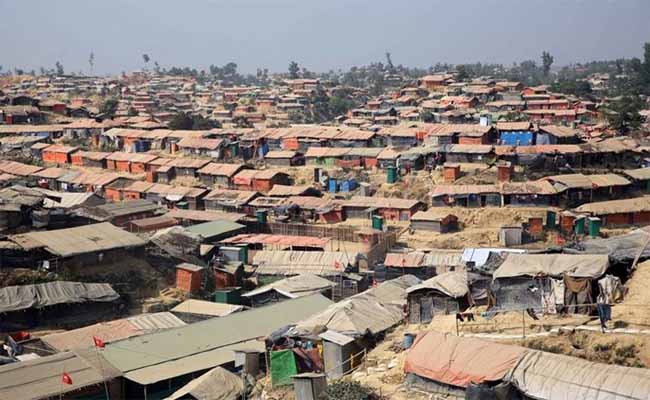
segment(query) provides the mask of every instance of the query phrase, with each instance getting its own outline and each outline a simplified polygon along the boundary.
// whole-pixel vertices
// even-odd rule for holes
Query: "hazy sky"
[[[0,0],[0,65],[38,70],[40,66],[52,67],[59,60],[68,71],[89,71],[88,59],[91,51],[95,53],[97,73],[117,73],[142,68],[142,53],[147,53],[162,66],[191,66],[200,69],[235,61],[243,72],[254,72],[257,67],[265,67],[273,71],[285,71],[291,59],[311,70],[324,71],[384,60],[384,52],[391,51],[395,65],[427,66],[440,62],[460,63],[477,61],[507,63],[538,57],[544,49],[550,51],[558,64],[597,59],[640,56],[643,42],[650,41],[650,0],[307,0]]]

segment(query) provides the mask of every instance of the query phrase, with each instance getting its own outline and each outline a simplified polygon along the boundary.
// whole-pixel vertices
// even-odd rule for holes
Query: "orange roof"
[[[245,244],[256,244],[275,245],[294,246],[317,247],[324,248],[328,243],[330,239],[328,238],[323,238],[307,236],[273,235],[275,234],[242,234],[223,240],[220,243]]]
[[[405,373],[413,373],[436,382],[464,388],[468,387],[471,383],[498,382],[514,367],[527,350],[521,347],[494,343],[472,338],[467,338],[430,331],[419,333],[407,355],[404,366]]]
[[[44,149],[43,148],[43,152],[62,153],[69,154],[73,152],[78,150],[78,148],[76,147],[62,145],[54,144],[48,147]]]

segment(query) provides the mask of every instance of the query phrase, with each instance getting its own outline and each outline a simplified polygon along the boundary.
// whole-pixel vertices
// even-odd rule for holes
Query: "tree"
[[[428,110],[420,113],[420,118],[423,122],[427,123],[431,123],[435,122],[435,118],[433,114],[429,111]]]
[[[247,117],[240,115],[235,117],[234,117],[232,121],[236,128],[253,128],[254,126],[249,120]]]
[[[146,53],[145,52],[142,56],[145,66],[145,70],[147,66],[147,65],[150,60],[150,56]]]
[[[90,74],[93,75],[94,73],[95,57],[94,52],[91,51],[88,62],[89,62],[90,70]]]
[[[175,114],[169,123],[169,128],[175,130],[205,130],[222,127],[217,121],[211,120],[199,115],[191,115],[184,112],[180,112]]]
[[[466,66],[461,64],[456,67],[457,76],[457,80],[462,82],[463,81],[469,78],[469,74]]]
[[[644,43],[644,58],[643,62],[640,67],[640,80],[644,90],[643,90],[646,94],[650,93],[650,43]]]
[[[62,64],[58,61],[55,64],[56,70],[56,74],[60,76],[63,75],[64,75],[64,68]]]
[[[159,63],[156,60],[154,63],[154,72],[157,72],[155,73],[160,74],[161,70]]]
[[[352,100],[346,97],[341,96],[333,96],[329,98],[328,103],[331,117],[333,117],[346,114],[350,109],[354,108],[355,104]]]
[[[639,113],[643,106],[643,104],[638,96],[627,94],[618,99],[612,101],[608,107],[604,108],[603,114],[612,128],[620,132],[626,132],[639,128],[641,124],[641,117]]]
[[[118,100],[115,98],[109,98],[104,102],[100,108],[100,113],[104,114],[107,116],[112,118],[117,110],[118,104]]]
[[[548,52],[544,50],[541,57],[542,61],[542,66],[543,74],[546,78],[549,75],[551,67],[554,61],[554,57]]]
[[[183,112],[179,112],[173,116],[168,125],[170,129],[175,130],[191,130],[193,123],[192,117],[187,113]]]
[[[134,108],[133,107],[129,107],[127,111],[127,115],[130,116],[136,116],[138,115],[138,111]]]
[[[395,69],[395,68],[392,61],[391,54],[390,52],[386,52],[385,54],[386,56],[386,60],[388,68],[390,73],[394,73]]]
[[[298,74],[300,70],[300,68],[297,62],[293,61],[291,61],[288,68],[289,72],[289,75],[290,79],[296,79],[300,76]]]

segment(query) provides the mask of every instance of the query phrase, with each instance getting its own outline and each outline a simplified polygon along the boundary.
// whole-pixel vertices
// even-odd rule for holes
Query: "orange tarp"
[[[406,373],[412,373],[437,382],[459,387],[466,388],[471,383],[476,383],[500,381],[511,370],[526,351],[525,348],[488,342],[472,338],[464,338],[430,331],[419,334],[408,352],[404,368]]]

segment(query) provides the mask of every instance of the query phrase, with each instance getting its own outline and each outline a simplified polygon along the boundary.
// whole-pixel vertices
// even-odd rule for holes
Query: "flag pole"
[[[103,365],[101,360],[102,358],[99,353],[99,347],[97,344],[97,340],[96,342],[95,337],[93,337],[93,340],[97,358],[104,386],[106,398],[108,400],[110,400],[110,396],[104,372]],[[103,341],[102,344],[103,346]]]

